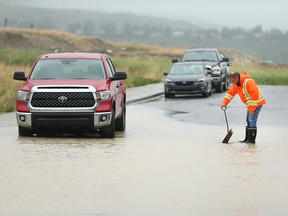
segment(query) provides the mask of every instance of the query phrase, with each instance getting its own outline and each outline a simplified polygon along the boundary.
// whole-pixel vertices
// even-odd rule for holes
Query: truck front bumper
[[[217,76],[212,77],[212,78],[211,82],[212,80],[212,85],[216,85],[221,81],[221,77],[219,76],[215,77]]]
[[[31,129],[36,131],[44,129],[51,129],[55,130],[62,129],[73,129],[80,130],[91,131],[96,129],[105,127],[111,124],[112,112],[103,112],[99,113],[85,112],[78,113],[72,112],[63,113],[63,112],[59,113],[55,112],[40,112],[30,113],[20,112],[16,112],[16,116],[17,122],[19,126]]]

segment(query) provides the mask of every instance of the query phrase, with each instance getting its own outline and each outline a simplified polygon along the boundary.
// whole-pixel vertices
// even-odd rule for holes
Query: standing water
[[[259,133],[256,146],[237,143],[242,138],[243,128],[239,126],[233,128],[234,133],[228,144],[221,144],[222,140],[226,133],[225,126],[209,125],[188,123],[169,118],[160,110],[146,105],[132,105],[127,107],[127,131],[123,133],[117,133],[115,139],[104,139],[86,136],[80,137],[68,136],[18,138],[16,124],[1,125],[0,178],[0,215],[131,215],[198,215],[249,215],[254,216],[283,215],[287,213],[288,171],[287,128],[262,127]]]

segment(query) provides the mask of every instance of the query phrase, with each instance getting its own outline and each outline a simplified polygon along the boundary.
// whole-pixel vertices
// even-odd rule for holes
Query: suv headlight
[[[30,98],[31,93],[30,92],[22,91],[18,91],[17,95],[17,99],[24,102],[28,102]]]
[[[100,101],[98,102],[109,100],[111,96],[109,91],[103,91],[101,92],[96,92],[96,97],[97,101]]]
[[[215,66],[213,67],[212,68],[212,74],[219,75],[221,74],[221,68],[219,66]]]
[[[165,83],[172,83],[173,81],[169,79],[165,79]]]

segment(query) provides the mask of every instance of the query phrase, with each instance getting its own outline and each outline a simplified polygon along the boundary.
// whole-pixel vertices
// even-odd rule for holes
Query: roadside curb
[[[126,101],[127,105],[132,104],[130,103],[135,103],[140,101],[145,100],[162,95],[163,93],[164,95],[164,88],[163,83],[158,83],[154,84],[150,84],[143,86],[128,88],[126,89],[127,99]]]
[[[157,97],[164,94],[164,92],[162,92],[160,93],[152,94],[148,96],[144,97],[140,97],[137,99],[131,100],[127,100],[126,104],[128,105],[134,103],[135,103],[146,100],[156,97]]]

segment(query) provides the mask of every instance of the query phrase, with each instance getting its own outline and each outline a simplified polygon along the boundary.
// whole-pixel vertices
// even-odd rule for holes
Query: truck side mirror
[[[120,71],[116,72],[115,72],[113,77],[110,78],[111,81],[118,80],[123,80],[127,79],[127,76],[126,72]]]
[[[224,57],[221,62],[229,62],[229,58],[225,57]]]
[[[26,81],[28,79],[25,77],[25,73],[23,72],[15,72],[13,76],[13,79],[16,80]]]
[[[172,61],[172,63],[174,63],[178,62],[178,59],[177,58],[173,58]]]

